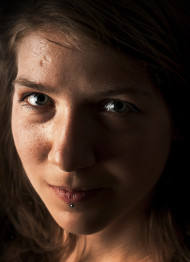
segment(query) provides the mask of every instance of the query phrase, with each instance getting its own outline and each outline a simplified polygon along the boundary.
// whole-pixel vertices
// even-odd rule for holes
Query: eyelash
[[[33,95],[38,96],[38,95],[42,95],[46,97],[52,104],[53,106],[54,102],[53,99],[52,99],[48,96],[42,93],[26,93],[28,94],[24,94],[18,101],[19,103],[23,103],[25,100],[25,99],[29,98]],[[28,102],[22,105],[23,106],[24,106],[29,109],[34,110],[39,110],[44,107],[47,107],[47,105],[32,105]]]
[[[135,113],[139,112],[139,109],[133,104],[129,102],[123,100],[117,99],[105,99],[103,105],[104,107],[107,112],[117,113],[118,114],[122,114],[134,112]],[[116,106],[118,102],[118,110],[119,110],[118,112],[114,112],[113,106],[114,108],[115,104]],[[121,106],[122,103],[124,107],[124,111],[121,110],[121,108],[122,104]],[[107,105],[110,104],[109,106]]]
[[[134,113],[140,112],[139,111],[139,109],[133,104],[129,102],[123,100],[117,99],[104,99],[102,103],[101,101],[100,108],[98,109],[102,110],[103,107],[104,111],[122,115],[122,114],[135,112]],[[23,95],[18,101],[19,103],[23,103],[25,100],[25,99],[29,98],[33,95],[37,95],[35,96],[41,95],[45,96],[48,100],[46,101],[50,101],[54,106],[54,102],[53,99],[46,95],[42,93],[37,93],[33,92],[35,93],[28,93]],[[28,101],[28,103],[21,105],[24,106],[28,109],[33,110],[39,110],[45,107],[48,107],[45,105],[31,105]],[[115,113],[113,107],[118,103],[119,108],[117,109],[121,111],[116,112]],[[121,107],[120,109],[122,103],[124,106],[124,110],[122,113]],[[108,105],[109,104],[111,105]]]

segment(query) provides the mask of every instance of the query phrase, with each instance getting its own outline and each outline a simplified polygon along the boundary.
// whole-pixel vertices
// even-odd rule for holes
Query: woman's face
[[[108,226],[114,221],[130,217],[135,213],[140,213],[147,207],[153,190],[165,166],[170,150],[173,133],[172,122],[166,105],[163,99],[153,86],[145,70],[145,65],[127,56],[117,54],[108,49],[101,47],[94,47],[84,42],[80,51],[73,46],[66,44],[66,37],[59,33],[48,33],[36,32],[24,37],[18,46],[18,73],[14,84],[15,90],[13,98],[12,119],[12,129],[15,145],[29,180],[55,220],[60,226],[70,232],[78,234],[89,234],[97,232]]]

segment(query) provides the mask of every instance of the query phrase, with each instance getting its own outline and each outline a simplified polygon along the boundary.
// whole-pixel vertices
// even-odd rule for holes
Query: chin
[[[78,235],[89,235],[97,233],[101,231],[105,228],[111,223],[111,219],[106,216],[95,216],[91,214],[74,213],[66,213],[65,215],[55,216],[54,215],[54,220],[56,221],[59,226],[68,232]]]

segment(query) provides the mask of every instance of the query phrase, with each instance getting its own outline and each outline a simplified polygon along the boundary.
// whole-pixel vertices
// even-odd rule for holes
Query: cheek
[[[123,183],[128,184],[136,183],[138,181],[139,184],[148,182],[153,183],[159,178],[163,171],[167,161],[170,151],[172,139],[172,129],[169,120],[160,127],[156,123],[139,126],[139,128],[134,130],[121,137],[117,137],[117,139],[113,139],[108,142],[107,152],[109,152],[106,159],[105,164],[110,173],[116,174]]]
[[[23,165],[26,169],[34,163],[40,163],[44,161],[47,157],[48,147],[48,140],[45,134],[47,133],[44,130],[40,125],[35,125],[28,122],[16,109],[13,109],[12,116],[12,131],[13,137],[17,151]]]
[[[164,169],[170,152],[171,142],[171,138],[169,133],[163,135],[158,132],[154,133],[148,132],[143,133],[141,132],[132,133],[134,134],[129,135],[124,138],[117,139],[117,143],[113,142],[109,149],[112,153],[112,157],[105,162],[104,166],[109,173],[116,177],[118,182],[115,190],[123,203],[123,199],[126,199],[126,206],[130,206],[138,202],[145,196],[152,192],[153,189],[160,177]]]

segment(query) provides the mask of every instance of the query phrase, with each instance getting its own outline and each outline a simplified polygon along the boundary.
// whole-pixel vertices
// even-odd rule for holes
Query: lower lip
[[[104,190],[102,188],[98,189],[91,190],[87,191],[71,191],[63,190],[59,188],[51,186],[50,187],[56,194],[59,198],[67,203],[71,204],[83,202],[83,201],[87,200],[96,196],[101,192]]]

